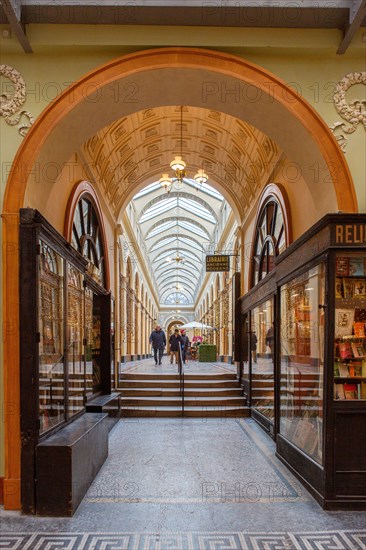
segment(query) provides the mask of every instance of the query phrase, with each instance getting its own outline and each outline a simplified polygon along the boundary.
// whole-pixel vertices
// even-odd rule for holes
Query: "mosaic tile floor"
[[[366,548],[366,531],[330,531],[332,532],[306,533],[301,532],[260,533],[230,532],[203,533],[146,533],[142,534],[132,533],[90,533],[86,534],[76,533],[50,534],[38,533],[31,535],[24,534],[14,535],[2,535],[0,541],[0,548],[10,550],[51,550],[55,549],[76,550],[314,550],[360,550]]]
[[[285,550],[366,550],[366,512],[325,512],[274,455],[274,443],[252,419],[137,419],[122,419],[111,432],[109,457],[97,476],[73,518],[41,518],[0,510],[0,549],[13,550]]]

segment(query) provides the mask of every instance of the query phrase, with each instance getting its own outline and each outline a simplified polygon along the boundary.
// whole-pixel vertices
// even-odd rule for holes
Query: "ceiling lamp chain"
[[[163,173],[161,178],[159,180],[160,185],[165,189],[168,194],[171,191],[173,184],[183,184],[184,179],[186,176],[186,164],[182,157],[183,157],[183,105],[180,108],[180,155],[176,155],[174,159],[170,164],[170,168],[174,171],[174,176],[170,177],[168,173]],[[197,173],[194,177],[194,179],[199,186],[207,182],[208,178],[207,174],[205,173],[203,169],[199,169]]]

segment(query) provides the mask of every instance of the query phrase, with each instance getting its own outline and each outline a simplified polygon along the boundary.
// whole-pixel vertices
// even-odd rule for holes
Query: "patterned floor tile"
[[[27,543],[32,537],[30,534],[0,534],[0,550],[23,550]]]
[[[81,534],[49,533],[36,533],[22,548],[22,550],[81,550],[84,546],[85,535]],[[0,549],[2,550],[1,541],[0,543]],[[0,542],[2,536],[0,534]]]
[[[289,532],[266,533],[228,532],[142,533],[49,533],[15,534],[0,533],[0,550],[130,550],[366,550],[366,530],[360,531],[340,531],[295,533]]]

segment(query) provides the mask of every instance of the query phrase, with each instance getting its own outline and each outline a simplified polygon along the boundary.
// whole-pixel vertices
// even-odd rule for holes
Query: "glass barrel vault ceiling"
[[[137,223],[136,232],[141,235],[141,239],[145,244],[147,252],[147,264],[159,296],[161,305],[193,305],[205,267],[205,256],[209,247],[218,240],[223,229],[221,218],[224,204],[227,214],[231,210],[221,194],[208,184],[199,185],[193,180],[184,177],[184,182],[177,188],[175,183],[172,190],[169,194],[156,182],[146,187],[133,197],[132,203]]]

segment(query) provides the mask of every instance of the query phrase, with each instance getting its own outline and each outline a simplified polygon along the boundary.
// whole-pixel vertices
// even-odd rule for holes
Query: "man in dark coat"
[[[166,344],[166,337],[164,332],[158,324],[150,336],[149,341],[153,348],[154,352],[155,365],[157,365],[159,359],[159,365],[161,365],[162,358]]]

